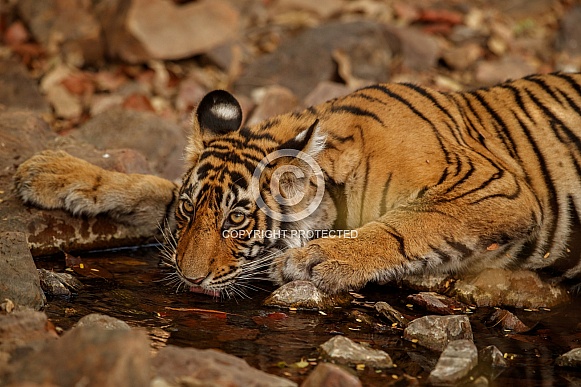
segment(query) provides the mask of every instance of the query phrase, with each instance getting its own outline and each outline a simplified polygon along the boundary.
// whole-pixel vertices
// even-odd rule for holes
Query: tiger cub
[[[279,283],[297,279],[309,280],[328,293],[358,288],[371,281],[385,281],[411,273],[455,273],[499,267],[557,270],[562,278],[574,278],[581,270],[581,260],[568,256],[567,242],[581,210],[581,74],[534,75],[476,91],[445,93],[410,84],[378,84],[300,112],[284,114],[252,126],[242,126],[242,111],[234,96],[222,90],[207,94],[194,111],[192,133],[186,148],[187,169],[180,187],[157,177],[111,173],[61,152],[44,152],[21,164],[14,178],[16,192],[24,201],[43,208],[63,208],[78,214],[106,213],[129,224],[166,222],[176,228],[168,247],[182,282],[208,294],[240,290],[250,281],[267,277]]]

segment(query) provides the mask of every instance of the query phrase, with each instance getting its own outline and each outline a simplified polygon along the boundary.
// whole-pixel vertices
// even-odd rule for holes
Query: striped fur
[[[564,278],[575,278],[581,269],[579,257],[568,254],[568,241],[573,225],[578,224],[581,201],[581,74],[534,75],[486,89],[456,93],[443,93],[409,84],[386,84],[367,87],[346,96],[297,113],[284,114],[250,127],[238,127],[241,121],[239,105],[228,93],[219,91],[206,97],[194,115],[193,131],[186,155],[189,168],[176,195],[177,243],[172,253],[183,281],[213,292],[234,290],[233,286],[267,275],[278,283],[300,278],[314,281],[321,289],[331,292],[360,287],[371,281],[383,281],[413,273],[459,272],[476,271],[487,267],[550,268]],[[259,209],[251,190],[255,168],[265,156],[280,149],[295,149],[314,158],[323,171],[326,189],[321,204],[308,218],[282,223]],[[298,192],[306,197],[296,206],[304,208],[316,193],[315,175],[302,161],[283,156],[266,169],[258,184],[268,206],[284,213],[298,209],[279,205],[270,189],[277,167],[288,166],[304,171],[302,178],[280,175],[281,196]],[[333,228],[357,230],[357,238],[318,238],[310,241],[302,237],[277,238],[276,233],[242,238],[224,237],[224,231],[266,231],[319,230]]]

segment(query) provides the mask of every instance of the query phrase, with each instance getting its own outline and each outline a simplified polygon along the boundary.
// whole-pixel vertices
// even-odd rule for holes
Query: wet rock
[[[508,363],[504,357],[502,352],[494,345],[490,345],[480,350],[479,355],[479,363],[488,368],[504,368],[508,366]]]
[[[426,309],[427,311],[444,315],[457,314],[470,312],[468,306],[456,300],[434,292],[422,292],[417,294],[408,296],[407,300]]]
[[[348,305],[352,299],[349,294],[344,294],[328,295],[319,290],[311,281],[291,281],[283,285],[274,291],[263,303],[265,306],[274,306],[286,308],[309,309],[316,309],[320,310],[329,309],[337,306]]]
[[[428,378],[428,382],[433,385],[455,385],[468,375],[471,370],[478,364],[478,355],[477,348],[471,340],[455,340],[450,341],[442,353],[435,368],[430,374]]]
[[[92,327],[80,327],[67,332],[59,339],[48,343],[45,347],[38,351],[30,353],[11,366],[11,372],[0,381],[6,384],[12,384],[36,383],[46,385],[73,386],[77,385],[94,386],[148,386],[151,378],[151,365],[149,340],[144,332],[136,330],[109,330]]]
[[[43,45],[49,52],[54,54],[61,53],[68,63],[78,66],[100,63],[103,59],[104,51],[104,45],[101,39],[101,27],[93,14],[91,2],[80,0],[61,1],[57,0],[47,0],[39,3],[34,0],[23,0],[18,2],[18,11],[29,27],[35,39]]]
[[[400,312],[387,303],[385,302],[377,302],[375,305],[375,309],[383,316],[394,324],[398,325],[403,328],[408,326],[411,321],[407,318]]]
[[[330,386],[339,387],[355,387],[362,386],[361,381],[347,370],[337,365],[329,363],[319,363],[301,385],[301,387],[316,387],[325,386],[332,387]]]
[[[28,109],[43,112],[49,112],[49,106],[43,98],[39,91],[36,81],[31,78],[23,65],[13,60],[7,59],[0,59],[0,105],[12,108]]]
[[[372,349],[357,343],[344,336],[335,336],[321,345],[320,348],[324,356],[334,362],[351,365],[364,364],[367,366],[377,368],[389,368],[394,365],[389,355],[383,351]]]
[[[253,94],[255,100],[256,106],[252,114],[247,123],[249,125],[253,125],[261,122],[271,117],[281,114],[289,112],[297,108],[298,104],[298,100],[294,94],[288,88],[275,85],[266,88],[255,90]]]
[[[158,174],[170,180],[181,177],[183,170],[182,152],[186,142],[186,136],[181,127],[152,113],[112,108],[94,117],[73,133],[73,138],[89,143],[100,149],[129,148],[135,149],[147,156],[153,170]]]
[[[130,326],[125,322],[116,318],[110,316],[97,313],[94,313],[84,316],[75,324],[74,329],[82,327],[94,327],[112,330],[112,329],[131,330]]]
[[[25,309],[6,314],[0,314],[0,352],[5,352],[10,353],[16,350],[23,354],[32,351],[38,350],[44,346],[47,341],[56,340],[58,336],[53,326],[49,322],[45,313]]]
[[[425,316],[412,321],[404,331],[404,338],[435,351],[442,351],[450,341],[466,339],[467,340],[473,340],[471,325],[467,316],[453,315],[455,316]]]
[[[47,295],[56,296],[71,297],[72,292],[76,292],[83,287],[82,283],[69,273],[60,273],[43,269],[38,269],[38,273],[39,275],[41,288]]]
[[[246,70],[236,83],[236,90],[243,94],[249,95],[254,88],[278,84],[288,88],[301,100],[320,82],[333,80],[336,72],[336,64],[332,57],[334,50],[341,50],[353,63],[353,76],[373,82],[385,82],[389,76],[388,70],[392,55],[391,42],[394,38],[392,33],[387,31],[381,24],[369,22],[333,22],[316,28],[310,29],[299,35],[283,42],[278,49],[255,60]]]
[[[526,325],[516,316],[512,313],[506,310],[501,309],[497,309],[492,314],[489,319],[489,323],[500,328],[505,331],[520,333],[526,332],[532,329]]]
[[[228,2],[220,0],[208,0],[178,5],[173,2],[161,0],[136,0],[122,1],[112,1],[100,2],[95,8],[99,19],[102,24],[109,55],[131,63],[138,63],[153,59],[180,59],[203,53],[234,38],[238,30],[239,14]]]
[[[430,275],[409,275],[404,277],[401,282],[402,285],[408,288],[424,292],[430,292],[443,293],[449,290],[452,285],[454,281],[450,276],[443,274],[434,274]]]
[[[575,348],[564,354],[559,356],[555,361],[555,365],[562,367],[573,367],[577,368],[581,367],[581,348]]]
[[[169,345],[160,350],[153,360],[153,368],[157,381],[163,381],[171,386],[186,385],[207,386],[214,385],[241,386],[272,387],[296,386],[296,383],[261,371],[249,366],[243,359],[212,349],[203,350],[192,348],[180,348]]]
[[[455,283],[453,294],[462,302],[479,306],[501,306],[521,308],[550,308],[568,302],[570,298],[565,288],[543,282],[536,273],[523,270],[513,271],[501,269],[488,269],[483,271],[476,276],[460,280]]]
[[[507,55],[496,61],[488,61],[479,63],[476,68],[475,78],[477,82],[483,85],[491,85],[512,79],[517,79],[537,72],[537,69],[531,63],[520,57]]]
[[[25,306],[35,309],[39,309],[43,307],[46,300],[41,288],[38,273],[28,246],[26,234],[17,232],[0,232],[0,300],[9,299],[13,301],[16,305]]]

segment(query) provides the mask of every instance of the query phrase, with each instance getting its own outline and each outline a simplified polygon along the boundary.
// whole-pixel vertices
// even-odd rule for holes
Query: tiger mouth
[[[207,289],[199,285],[191,284],[188,283],[189,287],[189,291],[193,293],[204,294],[209,295],[214,297],[218,297],[220,294],[220,290]]]

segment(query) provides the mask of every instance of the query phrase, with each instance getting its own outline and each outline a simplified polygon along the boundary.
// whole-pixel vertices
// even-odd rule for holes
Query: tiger
[[[62,208],[73,213],[92,216],[103,213],[128,224],[168,224],[167,251],[181,282],[194,291],[210,294],[243,292],[254,280],[265,279],[281,284],[295,280],[310,281],[328,294],[357,289],[374,282],[384,283],[410,274],[473,273],[488,268],[547,270],[556,280],[575,280],[581,269],[581,261],[569,251],[568,239],[578,224],[581,205],[581,75],[572,73],[535,74],[493,86],[464,91],[442,92],[410,83],[375,84],[298,112],[282,114],[253,125],[244,125],[241,105],[231,93],[218,89],[207,94],[193,110],[190,136],[185,147],[185,171],[181,185],[150,175],[133,175],[107,171],[59,151],[45,151],[20,164],[14,176],[15,191],[24,202],[46,209]]]

